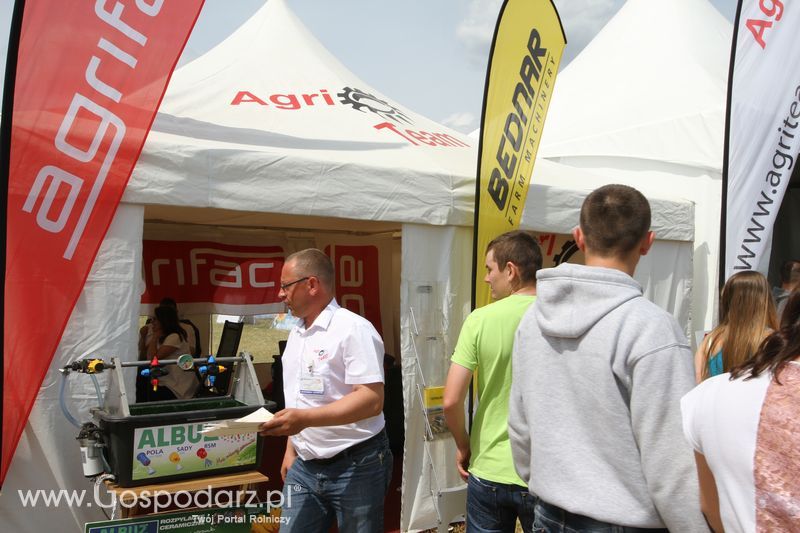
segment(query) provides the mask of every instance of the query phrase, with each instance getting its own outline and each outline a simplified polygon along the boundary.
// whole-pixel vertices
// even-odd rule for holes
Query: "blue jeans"
[[[509,532],[514,533],[517,517],[526,533],[531,532],[534,516],[535,497],[529,493],[527,487],[511,484],[498,483],[482,479],[470,474],[468,478],[466,523],[468,533]]]
[[[568,512],[556,506],[537,499],[533,529],[534,533],[661,533],[668,533],[668,529],[639,528],[617,525],[593,519],[589,517]]]
[[[384,531],[383,514],[385,496],[391,479],[393,459],[384,430],[367,442],[358,444],[339,454],[333,460],[305,461],[298,457],[288,471],[283,489],[284,505],[281,513],[284,521],[281,525],[281,532],[310,533],[314,532],[327,533],[335,518],[340,533],[357,532],[374,532],[379,533]]]

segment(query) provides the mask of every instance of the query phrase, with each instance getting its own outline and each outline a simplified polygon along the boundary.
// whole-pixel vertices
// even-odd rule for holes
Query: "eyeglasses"
[[[309,279],[311,277],[304,277],[294,281],[286,283],[280,285],[281,290],[285,291],[288,288],[296,284]]]

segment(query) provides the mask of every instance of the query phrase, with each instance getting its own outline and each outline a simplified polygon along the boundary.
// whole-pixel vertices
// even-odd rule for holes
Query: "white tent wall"
[[[656,241],[649,254],[641,259],[634,277],[640,282],[644,289],[646,297],[675,316],[688,337],[691,333],[690,314],[693,306],[701,307],[705,303],[704,299],[695,297],[696,288],[693,282],[693,259],[697,254],[693,253],[695,233],[695,219],[694,204],[688,200],[672,198],[663,190],[638,181],[632,176],[617,176],[621,179],[610,180],[600,174],[585,171],[566,165],[560,165],[544,159],[538,159],[534,171],[534,175],[521,220],[521,227],[543,233],[568,234],[578,225],[580,210],[584,199],[594,189],[610,182],[627,184],[639,188],[648,199],[652,211],[651,229],[656,235]]]
[[[557,194],[547,189],[544,193],[556,207],[527,208],[523,215],[523,226],[552,228],[554,223],[566,223],[569,218],[576,221],[582,199],[590,191],[605,184],[616,183],[632,186],[641,191],[650,201],[652,214],[651,228],[656,234],[657,244],[664,241],[681,243],[679,255],[688,257],[680,265],[675,275],[677,286],[642,283],[649,298],[656,291],[668,296],[665,287],[678,291],[665,299],[651,299],[675,316],[688,336],[693,339],[693,332],[702,328],[716,317],[715,299],[708,296],[716,292],[718,256],[718,241],[708,242],[712,237],[719,239],[721,175],[692,167],[659,162],[612,158],[588,157],[557,158],[558,181],[547,178],[559,190],[566,191]],[[646,269],[653,268],[652,278],[662,279],[670,274],[659,266],[664,261],[654,261],[662,249],[659,244],[643,259],[637,271],[637,276],[645,276]],[[552,161],[543,159],[536,162],[544,173],[551,173],[549,165]],[[580,171],[573,175],[563,171],[564,167]],[[691,191],[692,197],[688,197],[686,191]],[[547,217],[541,213],[553,213]]]
[[[691,277],[693,285],[689,328],[693,331],[710,328],[715,321],[717,314],[715,295],[718,285],[719,238],[721,199],[721,173],[667,163],[629,159],[590,157],[558,157],[552,161],[584,170],[600,177],[597,186],[609,183],[625,184],[636,188],[650,198],[668,195],[674,198],[691,201],[694,205],[692,227],[695,237]],[[663,235],[656,230],[658,239]]]
[[[546,159],[538,159],[536,165],[521,223],[523,227],[534,228],[538,231],[560,233],[569,232],[578,224],[580,209],[585,198],[591,191],[609,183],[609,179],[600,174],[580,169],[570,165],[558,164]],[[688,199],[677,197],[662,188],[655,188],[646,183],[638,183],[634,181],[629,185],[639,187],[650,203],[652,215],[651,228],[655,233],[658,240],[693,241],[695,236],[694,217],[694,204]]]
[[[5,531],[82,531],[85,522],[106,519],[93,497],[93,487],[83,476],[78,444],[75,438],[79,430],[71,425],[62,413],[59,404],[59,394],[62,378],[58,370],[73,361],[86,357],[119,357],[124,360],[135,360],[139,294],[141,290],[140,277],[143,206],[121,205],[100,248],[83,290],[77,302],[38,395],[12,462],[0,498],[0,511]],[[69,375],[65,392],[66,404],[72,416],[82,423],[89,420],[89,408],[97,406],[97,396],[90,377],[82,374]],[[35,491],[41,489],[56,492],[62,489],[79,493],[84,490],[83,504],[67,505],[65,499],[58,505],[46,505],[40,500],[36,506],[23,507],[19,491]],[[101,488],[100,502],[110,504],[110,496]],[[105,391],[106,375],[98,376],[101,391]],[[126,386],[133,391],[133,374]]]
[[[455,466],[455,442],[447,435],[426,441],[426,413],[423,406],[422,389],[427,386],[440,386],[444,384],[450,357],[464,318],[470,310],[472,235],[471,227],[439,227],[404,224],[402,234],[401,316],[401,349],[406,426],[401,517],[401,531],[434,528],[440,521],[437,494],[442,489],[463,485]],[[456,517],[441,517],[445,524]]]

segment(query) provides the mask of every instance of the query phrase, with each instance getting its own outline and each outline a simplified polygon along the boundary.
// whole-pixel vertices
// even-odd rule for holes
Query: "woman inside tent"
[[[720,324],[706,336],[695,354],[695,374],[698,381],[729,371],[733,368],[742,364],[754,353],[761,341],[777,327],[776,311],[768,281],[762,274],[754,271],[742,271],[730,277],[723,288],[720,299]]]
[[[796,417],[800,404],[800,291],[794,291],[788,299],[780,329],[769,336],[760,346],[754,357],[725,374],[708,379],[684,396],[681,403],[685,436],[695,449],[701,492],[701,505],[712,527],[717,531],[738,532],[771,531],[796,531],[800,513],[800,417]]]
[[[187,332],[180,324],[176,309],[168,306],[160,306],[155,309],[155,316],[152,323],[153,333],[150,337],[147,346],[147,359],[152,359],[155,355],[160,359],[174,359],[183,354],[191,353]],[[150,401],[193,398],[200,384],[193,370],[184,370],[175,365],[168,365],[163,368],[168,373],[159,378],[159,386],[156,391],[150,390],[147,397]]]

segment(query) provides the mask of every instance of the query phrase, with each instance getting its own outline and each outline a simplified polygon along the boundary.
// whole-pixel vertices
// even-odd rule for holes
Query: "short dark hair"
[[[285,263],[294,262],[296,275],[305,276],[315,276],[328,289],[332,292],[334,291],[334,267],[328,256],[320,250],[315,248],[309,248],[293,253],[287,258]]]
[[[501,234],[490,242],[487,246],[486,253],[492,251],[496,263],[502,268],[509,262],[515,264],[519,269],[521,281],[526,284],[536,281],[536,273],[542,266],[542,254],[538,238],[533,232],[522,230],[515,230]]]
[[[800,281],[800,261],[794,260],[787,260],[782,264],[780,272],[781,282],[783,284],[793,284]]]
[[[580,225],[588,249],[601,256],[620,256],[628,254],[638,246],[649,230],[651,222],[651,209],[648,201],[641,192],[629,186],[613,184],[600,187],[589,194],[584,201],[580,213]]]

